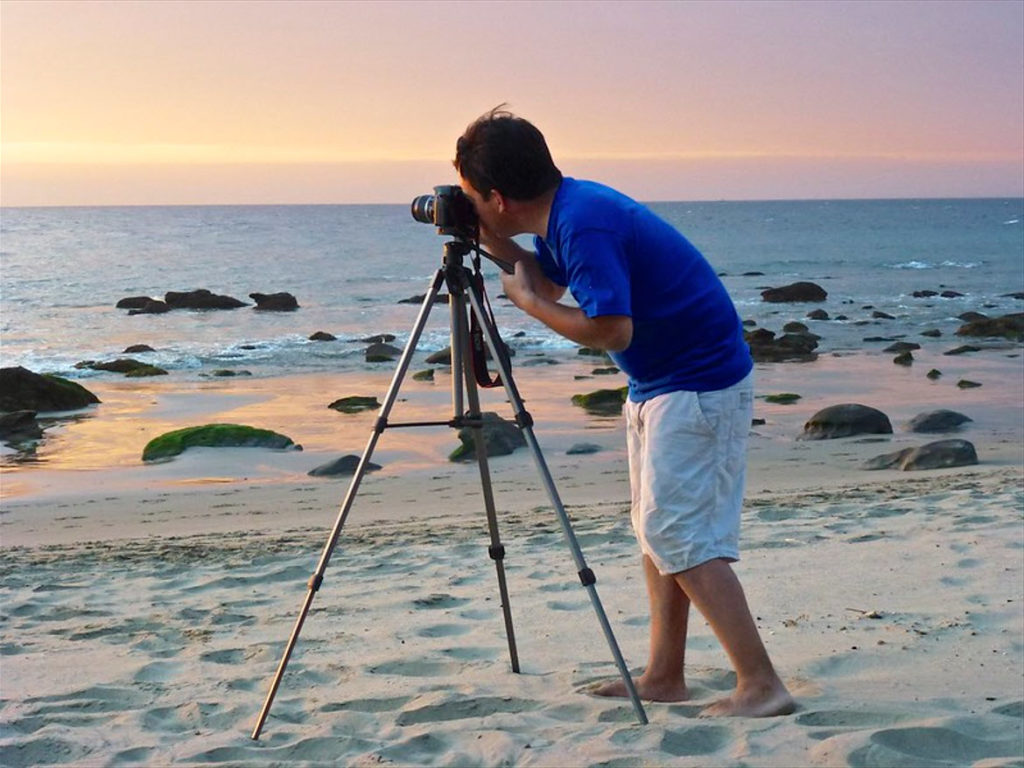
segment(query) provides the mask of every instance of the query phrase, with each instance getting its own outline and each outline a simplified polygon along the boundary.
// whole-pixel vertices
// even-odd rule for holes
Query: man
[[[793,712],[794,702],[773,668],[730,563],[738,559],[738,531],[746,462],[746,441],[752,415],[752,362],[733,303],[707,261],[681,234],[642,205],[603,185],[562,177],[538,128],[499,107],[472,123],[457,143],[455,166],[481,221],[481,244],[494,255],[515,265],[514,273],[501,276],[505,293],[516,306],[563,336],[582,345],[606,350],[629,378],[629,399],[625,406],[632,500],[631,519],[641,548],[651,614],[649,664],[634,685],[642,699],[677,702],[688,698],[683,666],[690,603],[707,619],[737,672],[737,686],[731,696],[702,710],[705,715],[770,716]],[[600,696],[626,696],[621,678],[593,689]],[[521,247],[511,237],[532,232],[536,252]],[[578,306],[558,303],[568,287]]]

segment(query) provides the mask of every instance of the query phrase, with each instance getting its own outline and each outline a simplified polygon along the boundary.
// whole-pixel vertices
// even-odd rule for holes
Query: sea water
[[[408,205],[341,205],[337,206],[232,206],[5,208],[0,211],[0,364],[77,378],[118,375],[75,367],[81,360],[116,360],[129,345],[147,344],[155,351],[130,355],[186,378],[205,376],[224,369],[260,376],[365,368],[366,336],[394,333],[396,347],[405,344],[420,307],[408,301],[426,293],[441,262],[445,238],[411,218]],[[1016,198],[741,202],[658,202],[650,206],[699,247],[722,277],[742,317],[777,333],[788,320],[804,321],[821,338],[819,352],[879,352],[888,338],[918,339],[921,332],[933,328],[950,337],[968,310],[994,316],[1023,310],[1024,302],[1013,294],[1024,291],[1024,200]],[[130,315],[114,306],[121,298],[200,288],[250,302],[249,293],[290,292],[301,306],[294,312],[255,311],[252,306],[237,309]],[[523,355],[572,352],[574,347],[502,300],[497,268],[484,260],[485,283],[502,337]],[[812,305],[764,303],[762,289],[810,280],[829,292],[826,301]],[[417,349],[428,353],[448,345],[448,309],[438,304]],[[952,298],[912,296],[921,290],[957,292]],[[830,320],[806,320],[808,310],[824,308]],[[317,330],[335,335],[337,341],[310,341]],[[875,318],[876,310],[895,319]]]

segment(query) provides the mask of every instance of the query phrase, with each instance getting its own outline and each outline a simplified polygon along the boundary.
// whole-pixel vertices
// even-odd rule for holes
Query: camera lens
[[[435,208],[435,195],[426,194],[414,198],[411,204],[411,214],[414,220],[424,223],[433,224],[435,220],[434,218]]]

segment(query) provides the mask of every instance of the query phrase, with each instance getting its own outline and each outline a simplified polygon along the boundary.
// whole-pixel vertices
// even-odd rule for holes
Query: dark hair
[[[538,197],[559,184],[563,176],[554,163],[542,133],[532,124],[504,109],[504,103],[475,120],[457,141],[455,158],[453,164],[462,177],[487,199],[492,189],[513,200],[530,200]]]

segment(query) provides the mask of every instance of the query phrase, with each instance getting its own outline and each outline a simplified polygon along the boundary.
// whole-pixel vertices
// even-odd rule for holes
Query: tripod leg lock
[[[588,567],[579,571],[578,575],[583,586],[585,587],[590,586],[596,583],[596,577],[592,570]]]
[[[491,559],[498,561],[503,560],[505,556],[505,549],[504,545],[496,545],[488,547],[488,552]]]
[[[515,415],[515,420],[520,429],[523,429],[529,427],[533,427],[534,421],[531,414],[528,411],[524,410]]]
[[[388,425],[387,418],[381,415],[376,421],[374,426],[374,430],[376,434],[380,435],[386,430]]]
[[[323,575],[320,573],[314,573],[308,581],[307,586],[311,591],[316,592],[318,591],[322,583],[323,579]]]

